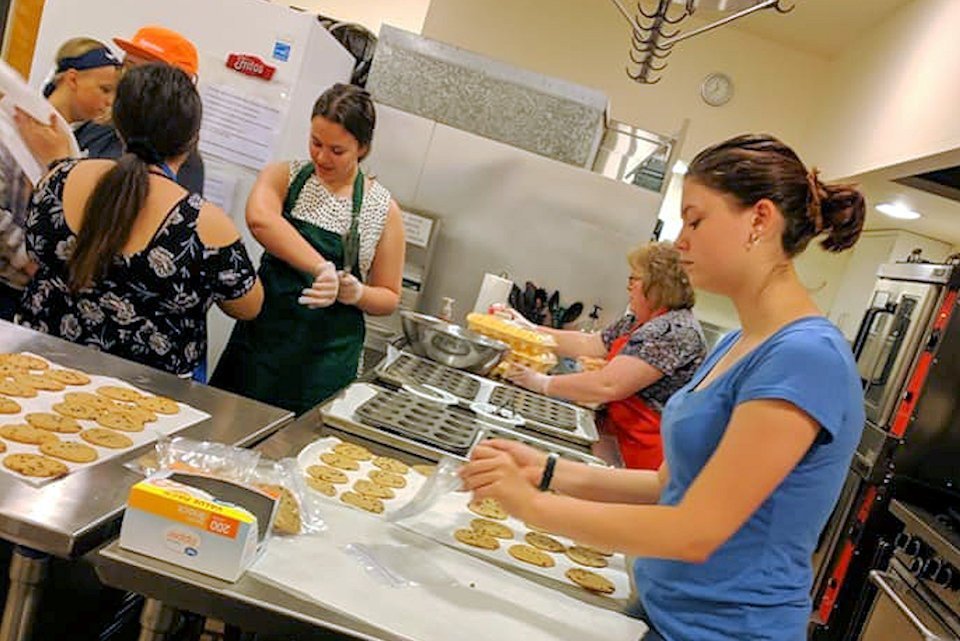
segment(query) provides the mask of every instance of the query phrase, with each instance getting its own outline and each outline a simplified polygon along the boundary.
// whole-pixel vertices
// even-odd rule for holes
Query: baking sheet
[[[124,432],[114,430],[129,437],[134,443],[131,447],[123,449],[113,449],[97,446],[80,438],[79,434],[56,434],[62,442],[72,441],[91,446],[97,451],[98,459],[88,463],[76,463],[57,459],[69,468],[68,474],[127,454],[131,451],[153,442],[162,436],[172,434],[210,417],[210,415],[186,404],[178,402],[181,411],[175,415],[156,414],[158,421],[146,423],[143,432]],[[50,391],[38,390],[37,396],[32,398],[9,397],[21,406],[20,413],[0,415],[0,425],[26,424],[25,414],[37,412],[56,413],[52,408],[54,404],[64,401],[65,394],[72,392],[96,393],[97,388],[105,386],[116,386],[132,389],[146,396],[155,395],[115,378],[84,372],[92,381],[85,385],[69,385],[62,391]],[[0,454],[0,459],[12,453],[42,454],[37,445],[24,444],[0,438],[6,446],[6,452]],[[28,477],[0,465],[0,471],[13,476],[33,486],[41,486],[63,477],[48,478]],[[73,367],[67,367],[37,354],[20,352],[43,360],[55,368],[83,371]],[[75,419],[83,429],[101,427],[95,420]]]
[[[622,555],[606,557],[609,564],[607,568],[590,568],[574,563],[564,554],[548,553],[557,564],[551,568],[541,568],[515,559],[506,552],[511,545],[524,542],[523,537],[530,529],[521,521],[512,517],[500,522],[509,527],[516,534],[512,540],[500,540],[500,549],[489,551],[460,543],[453,536],[454,531],[461,528],[469,528],[472,520],[481,517],[467,508],[472,495],[466,492],[453,492],[440,497],[436,504],[425,512],[400,522],[400,526],[445,545],[451,546],[493,562],[544,576],[569,586],[582,590],[563,575],[569,568],[579,568],[598,573],[613,582],[616,591],[607,597],[623,600],[629,598],[631,589],[625,561]],[[356,480],[367,478],[370,471],[378,469],[369,462],[358,462],[360,469],[356,471],[342,471],[348,476],[348,484],[333,485],[337,491],[336,497],[329,497],[306,486],[312,495],[332,503],[377,517],[382,517],[400,508],[412,499],[427,479],[412,469],[405,475],[407,487],[395,490],[396,498],[384,500],[385,512],[380,516],[341,502],[338,496],[351,489]],[[322,453],[329,451],[342,440],[334,436],[317,440],[304,448],[297,457],[298,466],[303,474],[310,465],[318,464],[325,465],[319,458]],[[550,534],[567,547],[576,544],[568,538]]]
[[[582,641],[589,638],[610,641],[635,641],[643,636],[648,628],[640,621],[611,610],[589,604],[516,575],[483,560],[465,554],[356,511],[330,507],[325,515],[329,528],[322,535],[272,539],[264,555],[247,571],[249,576],[384,630],[396,637],[413,641],[448,641],[452,636],[473,641]],[[410,587],[392,587],[365,570],[358,561],[343,549],[346,545],[360,543],[370,545],[402,545],[421,558],[428,558],[435,576],[453,577],[457,583],[431,583]]]
[[[402,475],[407,483],[406,487],[394,489],[395,497],[391,499],[382,499],[385,509],[384,513],[380,515],[375,515],[359,508],[342,502],[339,498],[344,491],[354,491],[353,486],[356,481],[362,479],[369,479],[369,472],[379,469],[369,461],[358,461],[359,470],[355,471],[341,470],[348,478],[348,482],[344,484],[333,484],[337,493],[334,497],[330,497],[306,485],[307,489],[312,495],[336,504],[376,516],[383,516],[396,510],[410,501],[426,481],[426,477],[411,468],[406,474]],[[303,448],[297,457],[298,466],[302,474],[306,475],[307,468],[312,465],[323,465],[331,468],[319,458],[322,453],[333,450],[336,445],[342,442],[350,442],[334,437],[326,437],[313,442]]]
[[[458,528],[470,528],[471,521],[482,517],[470,511],[467,506],[471,499],[471,493],[449,493],[440,498],[435,505],[425,512],[400,522],[400,526],[442,543],[468,552],[499,564],[517,568],[556,580],[567,585],[575,585],[563,575],[570,568],[581,568],[604,576],[614,584],[615,592],[609,596],[616,599],[627,599],[630,595],[630,582],[624,557],[618,553],[606,558],[609,565],[605,568],[592,568],[575,563],[563,553],[547,553],[556,562],[553,568],[543,568],[514,559],[507,551],[513,544],[524,543],[524,535],[532,530],[521,521],[510,516],[504,521],[495,521],[509,527],[514,533],[514,539],[499,539],[500,547],[496,550],[486,550],[461,543],[453,535]],[[569,547],[577,544],[570,538],[552,534],[548,535]]]

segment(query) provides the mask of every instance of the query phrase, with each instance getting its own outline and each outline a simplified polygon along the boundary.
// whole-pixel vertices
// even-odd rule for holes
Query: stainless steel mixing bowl
[[[445,365],[481,375],[485,375],[493,369],[510,349],[507,344],[484,336],[435,317],[408,311],[404,311],[400,313],[403,330],[413,353]]]

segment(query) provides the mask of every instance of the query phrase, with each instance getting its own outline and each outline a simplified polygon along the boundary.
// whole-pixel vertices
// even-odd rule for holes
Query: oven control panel
[[[950,609],[955,613],[960,613],[960,546],[954,545],[960,542],[960,537],[953,528],[953,524],[936,516],[911,507],[909,517],[905,519],[904,510],[892,506],[892,513],[904,523],[904,529],[893,541],[894,555],[915,576],[918,581],[935,594]]]

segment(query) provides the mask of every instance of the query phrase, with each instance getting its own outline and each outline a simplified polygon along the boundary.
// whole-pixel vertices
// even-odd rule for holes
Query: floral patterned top
[[[215,301],[238,299],[255,286],[256,273],[241,239],[223,248],[205,247],[197,232],[197,221],[203,200],[197,193],[186,196],[173,207],[146,247],[133,255],[116,255],[105,277],[75,294],[68,289],[68,259],[78,239],[65,220],[62,201],[64,185],[71,170],[81,161],[71,160],[59,164],[37,186],[28,209],[25,228],[28,255],[40,267],[25,291],[16,321],[22,325],[178,375],[187,375],[195,369],[206,350],[206,312]]]
[[[689,382],[706,355],[706,342],[699,323],[689,309],[673,310],[649,320],[638,327],[634,327],[636,322],[633,314],[628,314],[605,329],[601,335],[608,351],[615,340],[630,332],[630,336],[619,354],[639,358],[663,373],[663,377],[647,387],[638,391],[637,396],[655,410],[660,411],[671,396]]]

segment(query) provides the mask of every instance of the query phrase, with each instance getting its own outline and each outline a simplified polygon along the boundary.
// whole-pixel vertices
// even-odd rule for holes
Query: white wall
[[[555,0],[549,3],[512,0],[432,0],[423,29],[424,35],[522,67],[600,89],[610,97],[610,116],[658,133],[671,134],[679,130],[685,118],[691,119],[679,157],[688,160],[702,148],[736,134],[754,131],[770,132],[784,139],[811,163],[820,163],[809,151],[810,115],[824,98],[819,88],[829,68],[829,61],[729,27],[706,33],[678,45],[659,84],[647,86],[634,83],[625,73],[631,34],[624,19],[609,0]],[[840,280],[827,275],[840,273],[848,257],[831,255],[813,248],[798,263],[798,270],[824,311],[828,310]],[[699,87],[705,75],[718,70],[731,75],[735,88],[733,100],[721,107],[710,107],[700,99]],[[699,292],[696,312],[700,318],[724,327],[738,326],[735,311],[727,299]]]
[[[627,251],[650,238],[659,208],[660,195],[604,176],[391,108],[380,104],[374,148],[366,164],[404,208],[436,214],[441,220],[440,235],[423,297],[423,312],[438,313],[442,296],[456,298],[455,317],[461,320],[474,306],[484,272],[497,273],[504,271],[521,285],[528,279],[549,290],[560,289],[562,305],[580,300],[588,312],[595,302],[604,308],[603,319],[610,322],[626,308]]]
[[[818,96],[818,107],[813,115],[811,133],[813,153],[827,177],[852,176],[960,148],[960,84],[952,77],[960,64],[960,3],[956,0],[916,0],[907,4],[872,31],[862,34],[831,64],[829,77],[806,88]]]
[[[312,13],[316,13],[363,25],[375,34],[379,33],[380,26],[384,23],[416,33],[421,32],[427,12],[431,0],[270,0],[275,4],[290,5]]]

